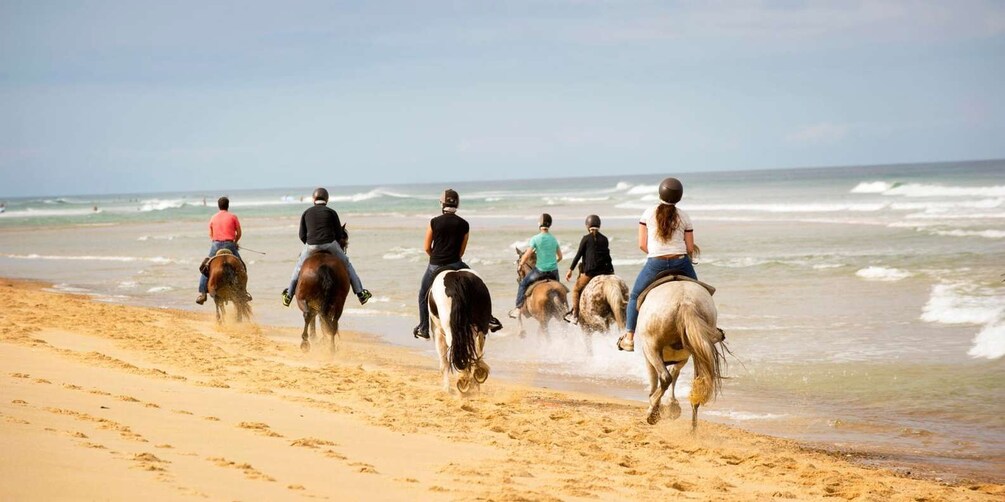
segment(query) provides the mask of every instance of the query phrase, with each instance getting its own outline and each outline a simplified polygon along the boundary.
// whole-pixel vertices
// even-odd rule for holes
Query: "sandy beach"
[[[801,445],[702,421],[697,436],[689,435],[689,420],[666,421],[654,427],[644,424],[642,403],[535,388],[490,378],[481,393],[467,399],[441,392],[433,360],[358,333],[343,333],[334,358],[323,349],[304,356],[293,343],[280,343],[281,337],[298,338],[297,330],[253,325],[216,325],[207,314],[99,303],[87,297],[46,291],[47,284],[0,280],[1,441],[5,454],[0,461],[0,498],[5,500],[134,499],[140,494],[151,500],[198,498],[241,500],[270,500],[312,498],[345,500],[458,499],[520,500],[633,499],[760,500],[780,498],[810,500],[836,497],[859,500],[1002,500],[1005,484],[976,481],[944,482],[921,475],[869,467],[853,452],[819,452]]]

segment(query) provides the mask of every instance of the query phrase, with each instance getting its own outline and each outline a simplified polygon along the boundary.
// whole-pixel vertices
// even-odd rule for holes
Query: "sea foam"
[[[976,358],[997,359],[1005,356],[1005,322],[997,322],[997,323],[986,325],[975,337],[973,341],[973,347],[968,351],[968,355]]]
[[[900,269],[875,266],[871,266],[866,268],[858,270],[856,273],[857,276],[866,280],[877,281],[898,281],[911,276],[910,272]]]
[[[956,283],[954,284],[938,284],[933,286],[929,299],[922,311],[921,320],[928,322],[947,324],[989,324],[998,320],[1005,311],[1005,299],[987,294],[988,292],[969,284]]]

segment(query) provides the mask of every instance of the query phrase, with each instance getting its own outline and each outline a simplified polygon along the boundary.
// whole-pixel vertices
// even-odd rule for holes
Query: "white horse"
[[[582,291],[579,303],[578,324],[585,333],[589,334],[608,331],[612,323],[616,324],[619,330],[623,332],[625,328],[626,307],[629,296],[629,289],[625,282],[618,276],[612,275],[601,275],[593,277]]]
[[[669,386],[671,393],[671,402],[668,409],[671,419],[677,418],[682,410],[673,392],[681,369],[692,356],[695,361],[695,374],[690,394],[692,409],[692,432],[697,426],[697,414],[699,406],[708,402],[720,391],[722,378],[723,355],[716,343],[722,343],[722,350],[726,351],[723,333],[717,329],[717,312],[710,292],[698,283],[689,281],[675,281],[660,285],[650,291],[639,312],[636,339],[641,341],[650,379],[650,404],[647,421],[653,425],[661,419],[660,401]]]
[[[490,293],[484,282],[474,270],[465,269],[457,271],[442,271],[434,278],[428,300],[431,328],[438,355],[444,390],[449,392],[449,372],[460,371],[456,386],[463,395],[485,382],[489,374],[489,366],[482,360],[485,338],[492,318]]]

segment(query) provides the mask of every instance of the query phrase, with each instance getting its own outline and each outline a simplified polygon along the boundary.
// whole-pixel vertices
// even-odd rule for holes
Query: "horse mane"
[[[452,369],[465,370],[478,359],[475,334],[475,330],[486,334],[491,317],[491,298],[487,285],[475,274],[464,270],[446,274],[444,278],[445,293],[452,301],[450,312],[450,326],[453,337],[450,349],[450,360]]]

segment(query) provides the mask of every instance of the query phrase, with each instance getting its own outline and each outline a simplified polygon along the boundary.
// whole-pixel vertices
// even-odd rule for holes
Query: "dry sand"
[[[0,479],[0,500],[108,499],[187,499],[268,500],[312,498],[343,500],[464,499],[519,500],[633,499],[760,500],[772,499],[941,500],[1003,500],[1005,485],[967,482],[951,485],[868,467],[788,442],[702,421],[697,436],[689,435],[687,417],[653,426],[645,425],[643,404],[518,386],[490,378],[479,394],[467,399],[442,393],[432,359],[346,332],[333,359],[322,350],[304,356],[294,343],[276,343],[269,336],[300,337],[295,330],[249,325],[216,326],[208,315],[97,303],[85,297],[43,291],[40,284],[0,280]]]

